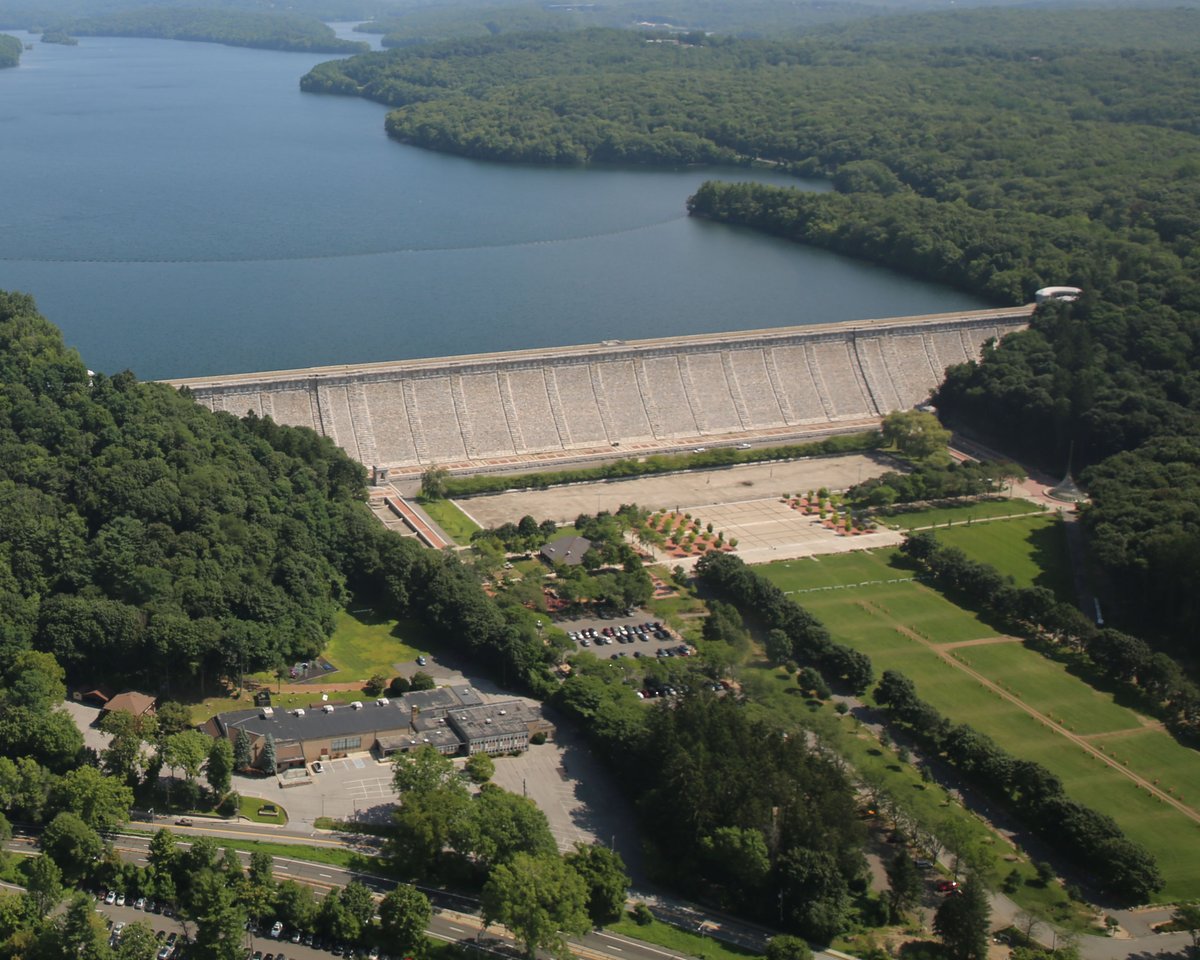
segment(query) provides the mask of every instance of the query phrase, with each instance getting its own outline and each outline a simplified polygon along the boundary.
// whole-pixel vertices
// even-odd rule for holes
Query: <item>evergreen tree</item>
[[[985,960],[988,954],[990,907],[986,892],[976,877],[971,877],[956,891],[947,896],[937,911],[934,922],[934,929],[942,941],[951,960]]]
[[[252,749],[251,740],[245,729],[239,729],[234,746],[234,765],[236,770],[243,770],[249,768],[252,764]]]
[[[265,738],[261,759],[261,764],[264,770],[272,774],[277,773],[277,764],[275,743],[273,735],[268,732]]]
[[[895,922],[904,912],[910,909],[919,901],[921,892],[921,877],[912,859],[905,848],[901,847],[891,862],[887,864],[886,870],[889,882],[888,903]]]

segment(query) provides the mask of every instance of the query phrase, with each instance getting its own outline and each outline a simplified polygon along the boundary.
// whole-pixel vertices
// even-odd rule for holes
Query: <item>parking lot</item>
[[[579,650],[587,649],[599,658],[619,659],[624,656],[636,659],[688,655],[693,651],[683,643],[682,639],[664,623],[654,620],[646,611],[636,611],[633,616],[606,619],[594,617],[556,621],[555,625],[569,634]]]

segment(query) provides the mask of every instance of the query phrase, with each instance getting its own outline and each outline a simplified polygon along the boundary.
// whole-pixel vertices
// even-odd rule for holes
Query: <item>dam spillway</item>
[[[613,456],[614,450],[636,454],[735,440],[786,439],[874,425],[887,413],[922,403],[942,380],[946,367],[978,358],[985,343],[1027,326],[1034,306],[825,324],[494,353],[169,380],[211,410],[272,417],[277,423],[308,427],[328,437],[361,463],[400,474],[419,472],[431,464],[458,470]]]

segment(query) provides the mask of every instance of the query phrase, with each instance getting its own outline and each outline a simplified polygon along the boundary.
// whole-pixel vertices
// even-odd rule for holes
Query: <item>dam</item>
[[[873,427],[887,413],[921,404],[942,380],[946,367],[978,358],[984,343],[1028,326],[1034,305],[1013,308],[823,324],[494,353],[169,380],[211,410],[272,417],[278,423],[313,428],[382,477],[419,473],[431,464],[462,472],[623,455],[642,455],[708,444],[793,439]]]

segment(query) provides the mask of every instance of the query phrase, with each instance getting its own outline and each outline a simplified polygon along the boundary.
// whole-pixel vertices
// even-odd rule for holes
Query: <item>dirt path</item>
[[[1010,643],[1022,643],[1021,638],[1001,635],[999,636],[952,642],[945,644],[938,644],[936,649],[943,650],[949,650],[969,647]]]
[[[1200,813],[1160,789],[1151,782],[1120,764],[1086,739],[1040,712],[966,664],[952,656],[946,647],[933,644],[893,618],[882,609],[868,602],[868,606],[879,616],[885,619],[902,634],[935,653],[945,662],[959,670],[1002,698],[1105,764],[1121,774],[1138,786],[1195,822],[1200,824]]]

